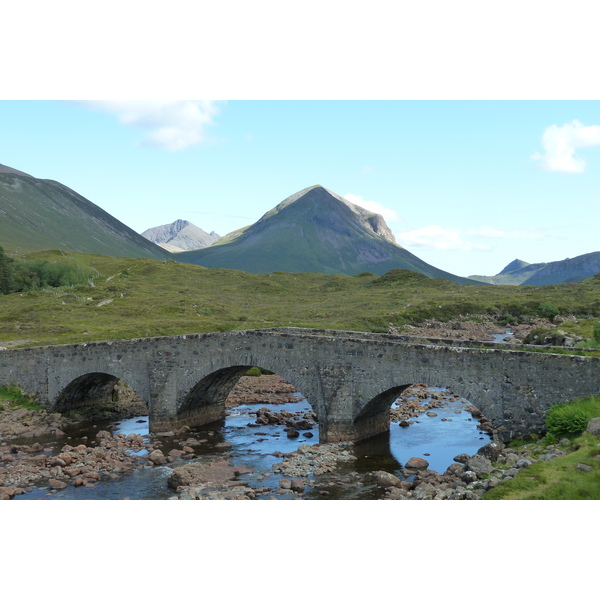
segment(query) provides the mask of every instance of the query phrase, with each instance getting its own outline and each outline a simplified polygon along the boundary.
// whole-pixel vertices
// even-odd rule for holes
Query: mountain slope
[[[539,286],[582,281],[600,272],[600,252],[592,252],[575,258],[552,262],[531,264],[518,260],[513,261],[508,265],[496,276],[470,276],[471,279],[497,285],[532,285]]]
[[[170,224],[154,227],[144,231],[141,235],[145,238],[172,251],[171,247],[178,248],[174,251],[186,251],[200,249],[211,245],[220,239],[220,236],[213,231],[209,234],[200,228],[186,220],[179,219]]]
[[[319,185],[301,190],[287,198],[251,226],[229,234],[210,247],[195,251],[178,254],[176,259],[208,267],[236,269],[254,273],[265,273],[277,271],[335,273],[352,275],[367,272],[381,275],[392,269],[408,269],[435,278],[443,278],[460,283],[479,284],[481,283],[456,276],[431,266],[395,243],[394,237],[382,217],[349,202]]]
[[[0,175],[0,244],[9,253],[24,253],[48,249],[60,249],[86,253],[128,257],[172,258],[171,254],[147,240],[99,207],[67,187],[55,181],[38,179],[9,168],[5,166]]]

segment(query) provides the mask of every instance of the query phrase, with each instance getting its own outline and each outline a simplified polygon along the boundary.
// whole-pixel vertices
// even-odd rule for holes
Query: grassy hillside
[[[353,276],[310,273],[288,273],[256,274],[224,269],[211,269],[176,262],[51,252],[36,253],[29,257],[57,261],[76,261],[89,267],[96,275],[90,284],[0,296],[0,346],[17,341],[22,345],[53,344],[214,331],[294,326],[362,331],[387,331],[388,325],[417,324],[428,318],[446,320],[459,315],[488,314],[500,319],[516,319],[521,315],[540,315],[540,306],[550,303],[562,313],[578,314],[580,323],[561,325],[589,338],[600,314],[600,276],[578,283],[544,287],[482,286],[462,286],[446,280],[429,278],[411,271],[392,271],[382,276],[367,274]]]
[[[58,182],[10,173],[0,173],[0,244],[8,254],[18,254],[55,248],[80,252],[97,253],[112,256],[167,258],[170,254],[143,237],[82,196]]]

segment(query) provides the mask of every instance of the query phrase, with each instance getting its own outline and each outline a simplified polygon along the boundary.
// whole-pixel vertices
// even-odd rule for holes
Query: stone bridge
[[[148,406],[150,430],[154,432],[177,427],[201,425],[224,418],[226,398],[241,376],[252,366],[262,367],[278,374],[295,386],[308,401],[317,415],[321,442],[357,441],[388,430],[390,406],[408,386],[418,383],[447,388],[470,401],[497,427],[502,427],[506,439],[522,433],[542,431],[546,410],[553,404],[600,392],[600,358],[509,350],[506,344],[473,344],[379,334],[287,328],[199,334],[26,348],[0,351],[0,385],[16,384],[50,410],[65,411],[109,398],[116,382],[121,379],[134,389]]]

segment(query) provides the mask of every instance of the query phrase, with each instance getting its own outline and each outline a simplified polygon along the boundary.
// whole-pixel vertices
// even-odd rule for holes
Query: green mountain
[[[228,234],[210,247],[176,254],[177,260],[213,268],[235,269],[253,273],[290,272],[306,272],[354,275],[366,272],[381,275],[393,269],[406,269],[420,273],[432,278],[441,278],[464,284],[482,284],[475,281],[459,277],[431,266],[395,243],[394,237],[381,216],[353,204],[321,186],[315,185],[304,189],[287,198],[252,225]]]
[[[0,244],[6,252],[19,254],[48,249],[59,249],[85,253],[127,257],[172,258],[171,254],[146,239],[91,202],[57,181],[39,179],[0,164]]]
[[[570,283],[582,281],[600,272],[600,252],[593,252],[570,259],[545,263],[530,264],[520,260],[516,260],[507,265],[497,276],[470,276],[469,278],[478,281],[496,285],[526,285],[541,286],[564,283]]]

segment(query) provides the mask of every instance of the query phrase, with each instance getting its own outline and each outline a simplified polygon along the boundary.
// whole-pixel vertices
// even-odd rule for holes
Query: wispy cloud
[[[488,250],[492,248],[486,244],[478,244],[464,239],[460,231],[454,231],[445,229],[438,225],[430,225],[420,229],[396,233],[396,237],[401,245],[410,248],[418,250],[460,250],[464,251],[477,250]]]
[[[214,117],[218,114],[219,110],[216,102],[212,101],[88,101],[81,103],[90,108],[107,112],[115,115],[123,125],[139,128],[147,133],[142,144],[172,151],[182,150],[200,144],[206,140],[206,128],[214,124]]]
[[[482,227],[472,228],[467,230],[467,234],[469,235],[486,238],[505,239],[541,240],[548,239],[553,239],[553,237],[545,233],[539,231],[533,230],[505,229],[500,229],[489,226],[480,226]]]
[[[543,133],[542,140],[543,154],[536,152],[531,158],[539,162],[541,168],[546,171],[569,173],[583,173],[586,167],[586,160],[574,154],[576,149],[600,145],[600,125],[584,126],[579,120],[574,120],[569,123],[565,123],[563,126],[551,125]]]
[[[401,219],[393,209],[390,209],[374,201],[365,201],[362,196],[359,196],[349,193],[342,197],[350,202],[382,216],[387,221],[400,221]]]

